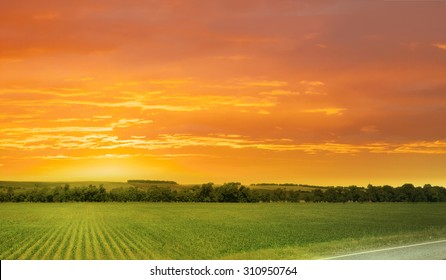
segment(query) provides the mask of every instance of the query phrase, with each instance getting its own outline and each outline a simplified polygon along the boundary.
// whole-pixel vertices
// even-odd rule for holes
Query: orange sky
[[[428,183],[446,185],[446,1],[276,0],[170,1],[110,0],[82,1],[2,1],[0,10],[0,180],[98,180],[159,179],[190,183],[240,181],[244,183],[269,182],[288,182],[327,185]]]

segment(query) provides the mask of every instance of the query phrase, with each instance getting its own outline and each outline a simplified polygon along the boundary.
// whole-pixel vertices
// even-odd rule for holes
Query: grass
[[[407,244],[415,242],[446,238],[446,204],[405,204],[401,203],[331,204],[315,204],[268,203],[250,204],[148,203],[1,203],[0,208],[0,259],[314,259],[366,249]]]

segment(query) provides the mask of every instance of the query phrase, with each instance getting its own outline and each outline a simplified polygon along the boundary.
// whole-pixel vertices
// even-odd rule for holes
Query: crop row
[[[50,225],[42,225],[39,227],[30,227],[25,234],[26,238],[10,240],[11,244],[2,244],[10,247],[1,253],[1,259],[111,259],[140,259],[150,257],[148,250],[150,243],[141,236],[137,231],[120,226],[116,226],[87,213],[82,213],[73,219],[62,220]]]

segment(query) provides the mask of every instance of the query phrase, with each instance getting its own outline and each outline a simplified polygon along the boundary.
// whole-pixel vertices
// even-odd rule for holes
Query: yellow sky
[[[12,1],[0,4],[0,170],[0,180],[98,180],[159,179],[190,183],[240,181],[244,183],[273,182],[288,182],[327,185],[428,183],[446,185],[446,5],[440,1],[327,1],[323,0],[301,1],[284,0],[168,1],[47,1]]]

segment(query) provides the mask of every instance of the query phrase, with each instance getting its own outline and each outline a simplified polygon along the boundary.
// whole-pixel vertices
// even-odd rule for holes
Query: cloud
[[[335,107],[331,108],[323,108],[309,109],[303,110],[300,112],[309,113],[323,113],[329,116],[334,115],[342,115],[346,108],[338,108]]]
[[[67,132],[65,133],[84,132],[109,132],[114,129],[111,127],[86,127],[76,126],[72,127],[68,126],[62,127],[43,127],[21,128],[6,128],[0,129],[0,132],[7,134],[33,134],[44,133],[42,134],[51,133],[60,133]]]
[[[101,154],[103,155],[83,156],[74,156],[60,155],[40,156],[32,156],[27,158],[31,158],[34,159],[55,160],[75,160],[96,159],[124,159],[133,157],[138,156],[142,156],[138,154],[130,155],[132,154]]]
[[[51,120],[54,122],[63,122],[61,123],[70,122],[87,121],[91,121],[91,119],[90,118],[63,118],[59,119]]]
[[[271,91],[267,91],[261,92],[258,94],[263,95],[278,96],[295,95],[299,95],[299,93],[294,91],[286,90],[273,90]]]
[[[87,90],[80,88],[65,88],[61,87],[57,88],[29,88],[22,87],[18,88],[0,88],[0,95],[9,96],[13,94],[18,95],[25,97],[27,96],[30,99],[36,98],[39,95],[50,96],[67,97],[86,96],[90,97],[94,94],[98,94],[100,92],[96,91]]]
[[[321,90],[325,85],[325,83],[321,81],[315,80],[303,80],[298,83],[303,87],[303,88],[302,92],[307,95],[326,95],[326,93],[325,92],[321,92]]]
[[[189,112],[193,111],[202,110],[202,107],[191,105],[192,106],[180,105],[176,105],[148,104],[138,101],[113,102],[88,101],[77,100],[60,100],[58,101],[50,101],[53,103],[64,104],[62,103],[69,104],[86,105],[100,107],[110,107],[110,108],[114,107],[119,108],[119,107],[124,108],[139,108],[143,110],[159,110],[170,111]]]
[[[80,136],[77,134],[82,134],[86,132],[72,132],[68,136],[69,131],[65,134],[40,134],[36,135],[22,134],[7,135],[11,138],[4,138],[0,140],[0,149],[9,149],[11,148],[25,151],[36,150],[48,150],[53,149],[57,150],[66,149],[74,149],[79,150],[92,148],[95,145],[103,141],[109,141],[111,136],[106,134],[88,134]]]
[[[325,84],[324,82],[320,81],[312,81],[304,80],[299,82],[301,83],[299,84],[303,85],[315,87],[324,86]]]
[[[175,86],[187,84],[191,83],[193,81],[190,79],[165,79],[161,80],[149,80],[148,83],[150,84],[168,86]]]
[[[101,120],[109,119],[113,117],[112,116],[106,115],[96,115],[98,116],[94,116],[93,118]]]
[[[48,151],[52,150],[66,152],[75,150],[79,151],[108,150],[129,149],[134,152],[123,155],[114,158],[121,158],[133,155],[149,155],[148,151],[153,151],[157,150],[168,151],[173,154],[181,149],[198,148],[219,148],[242,149],[261,150],[283,152],[291,152],[295,151],[310,154],[326,153],[341,154],[377,153],[386,154],[446,154],[446,141],[442,140],[428,141],[418,141],[403,143],[397,143],[375,142],[363,144],[341,143],[335,141],[314,143],[299,143],[291,139],[261,138],[257,139],[247,136],[236,134],[210,134],[206,135],[180,134],[160,134],[152,139],[144,135],[126,137],[121,137],[107,133],[89,133],[96,130],[92,128],[83,130],[71,129],[71,134],[60,134],[59,132],[69,133],[70,129],[53,129],[50,134],[47,129],[34,129],[33,132],[18,135],[14,134],[0,140],[0,149],[5,150],[18,149],[24,151]],[[67,159],[71,155],[63,154],[49,156],[48,159]],[[100,158],[108,158],[119,153],[107,153]],[[130,123],[135,123],[141,120],[127,120],[122,122],[126,125]],[[77,133],[88,133],[84,135],[74,135]],[[43,134],[34,135],[38,131]]]
[[[211,95],[199,95],[197,96],[174,96],[166,98],[172,103],[193,104],[202,110],[208,110],[217,107],[221,108],[222,106],[235,107],[251,107],[255,108],[260,107],[272,107],[277,105],[277,102],[272,98],[267,96],[260,98],[257,96],[239,96]]]
[[[84,159],[81,157],[77,157],[62,155],[56,155],[54,156],[35,156],[30,158],[34,158],[43,159],[52,160],[77,160]]]
[[[434,44],[433,45],[433,46],[439,49],[444,50],[446,51],[446,43],[436,43]]]
[[[446,141],[436,140],[438,141],[419,141],[411,143],[402,144],[396,147],[392,152],[393,153],[404,153],[427,154],[446,154]]]
[[[112,127],[124,128],[129,127],[135,125],[151,123],[153,122],[152,120],[134,119],[120,119],[120,120],[111,124]]]
[[[243,85],[244,85],[252,87],[280,87],[287,86],[288,84],[288,82],[275,80],[258,80],[260,81],[256,81],[244,82]]]
[[[120,96],[119,99],[124,101],[117,101],[113,102],[109,101],[70,100],[65,101],[59,100],[56,101],[52,100],[49,102],[60,103],[64,102],[70,104],[94,106],[106,108],[109,107],[134,108],[139,108],[145,110],[157,110],[183,112],[206,111],[217,108],[220,110],[227,107],[251,107],[255,108],[264,107],[272,107],[278,104],[274,96],[285,95],[297,95],[297,92],[277,90],[273,90],[269,92],[261,92],[262,97],[248,91],[243,95],[238,94],[236,95],[226,93],[211,95],[185,93],[181,92],[176,94],[166,93],[162,95],[146,94],[138,92],[133,92],[126,96]],[[237,89],[245,89],[247,86],[237,86],[213,84],[212,86],[208,85],[203,86],[209,88],[228,89],[232,90]],[[277,85],[276,83],[268,83],[270,84]],[[163,93],[162,90],[156,93]]]
[[[102,159],[123,159],[133,157],[139,155],[123,154],[105,154],[103,155],[93,156],[93,158]]]

